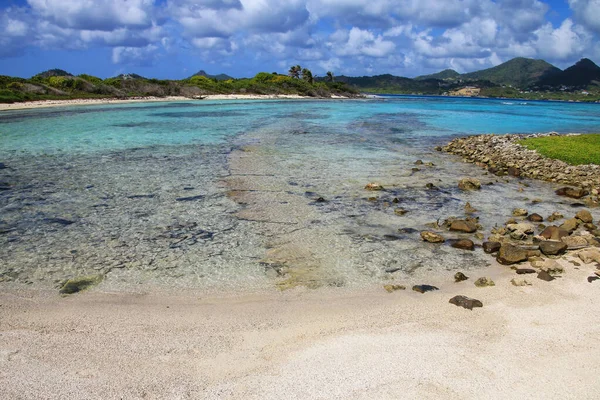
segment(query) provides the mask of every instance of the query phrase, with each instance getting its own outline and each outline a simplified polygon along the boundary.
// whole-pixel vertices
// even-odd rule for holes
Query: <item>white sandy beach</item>
[[[93,105],[116,104],[132,103],[155,102],[190,101],[232,100],[257,100],[280,99],[311,99],[311,97],[296,95],[267,95],[245,94],[223,94],[221,95],[208,95],[201,99],[197,99],[178,96],[158,97],[142,97],[123,99],[114,98],[106,99],[80,99],[58,100],[46,100],[7,104],[8,103],[0,103],[0,111],[7,110],[14,110],[31,109],[52,107],[73,106]],[[333,95],[331,99],[345,99],[345,97]]]
[[[194,292],[168,293],[141,287],[137,293],[110,292],[100,288],[63,298],[55,292],[28,290],[5,290],[0,295],[0,398],[7,399],[332,399],[596,399],[599,393],[600,315],[597,311],[600,282],[587,283],[595,268],[592,264],[576,267],[566,261],[563,277],[548,283],[531,275],[525,276],[534,285],[516,288],[509,283],[515,275],[509,268],[496,265],[486,271],[468,272],[472,279],[455,284],[449,271],[426,282],[404,282],[437,284],[439,291],[422,294],[409,290],[387,293],[380,287],[356,291],[333,289],[310,291],[300,289],[262,294],[225,294],[214,297]],[[447,303],[457,293],[481,299],[485,307],[470,311]],[[472,280],[486,274],[496,281],[496,287],[476,288]]]

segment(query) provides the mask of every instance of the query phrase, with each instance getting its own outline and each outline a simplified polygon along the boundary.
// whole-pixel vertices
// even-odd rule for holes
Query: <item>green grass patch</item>
[[[600,134],[585,134],[573,136],[551,136],[527,139],[522,140],[518,143],[531,150],[535,150],[540,154],[547,157],[564,161],[572,165],[593,164],[600,165]]]

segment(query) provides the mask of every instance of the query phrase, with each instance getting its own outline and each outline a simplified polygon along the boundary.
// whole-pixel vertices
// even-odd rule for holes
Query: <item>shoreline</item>
[[[440,286],[440,290],[423,294],[410,290],[387,293],[381,287],[356,290],[333,288],[310,290],[300,288],[283,292],[206,294],[195,291],[84,292],[66,297],[43,290],[5,290],[0,293],[0,336],[0,364],[3,368],[0,392],[5,398],[145,398],[267,399],[288,398],[344,398],[351,399],[407,397],[465,399],[522,397],[591,399],[600,387],[597,379],[600,350],[591,343],[600,333],[600,316],[594,310],[599,286],[585,282],[588,268],[562,261],[566,269],[563,278],[550,283],[533,278],[533,286],[515,287],[509,281],[514,272],[497,264],[480,271],[464,271],[472,279],[454,284],[451,271],[438,272],[428,283]],[[485,306],[471,311],[447,303],[456,293],[480,299]],[[495,287],[476,288],[472,282],[479,276],[490,276],[497,282]]]
[[[216,95],[207,95],[202,98],[191,98],[180,96],[154,97],[155,96],[129,98],[125,99],[113,98],[83,99],[43,100],[39,100],[17,103],[0,103],[0,111],[19,110],[71,106],[103,105],[112,104],[144,103],[155,102],[176,102],[178,101],[187,102],[225,100],[298,100],[324,99],[339,100],[346,100],[351,98],[340,96],[332,96],[329,98],[318,98],[306,96],[294,95],[267,95],[245,94],[218,94]]]

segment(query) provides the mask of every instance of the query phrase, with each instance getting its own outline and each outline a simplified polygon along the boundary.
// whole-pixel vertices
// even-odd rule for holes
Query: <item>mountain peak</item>
[[[599,66],[594,63],[594,62],[587,58],[583,58],[580,60],[570,68],[574,68],[590,70],[599,70],[600,68]]]

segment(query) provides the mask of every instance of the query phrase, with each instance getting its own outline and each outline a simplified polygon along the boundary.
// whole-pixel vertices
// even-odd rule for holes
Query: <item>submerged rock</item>
[[[458,239],[460,240],[456,240],[451,243],[451,247],[460,249],[473,251],[475,246],[473,241],[472,241],[468,239]]]
[[[470,279],[465,274],[461,272],[457,272],[456,274],[455,272],[454,278],[456,283],[464,281]]]
[[[423,294],[427,292],[432,291],[439,290],[439,288],[435,287],[435,286],[423,284],[424,285],[414,285],[412,288],[413,291],[416,291]]]
[[[531,222],[541,222],[544,220],[542,216],[536,213],[533,213],[529,215],[528,214],[527,219]]]
[[[444,237],[434,232],[428,231],[424,231],[420,233],[422,240],[423,240],[430,243],[441,243],[445,241]]]
[[[553,222],[559,219],[565,218],[564,217],[564,215],[559,212],[553,212],[548,218],[547,220],[550,222]]]
[[[495,286],[495,282],[492,280],[486,277],[482,277],[480,278],[479,278],[474,282],[475,286],[480,287]]]
[[[464,207],[465,213],[468,214],[472,214],[478,211],[478,210],[471,206],[470,202],[467,202]]]
[[[59,292],[61,294],[73,294],[87,289],[100,283],[103,279],[103,275],[94,275],[90,276],[84,276],[71,279],[66,281],[60,289]]]
[[[476,299],[470,298],[466,296],[461,295],[457,295],[449,300],[449,303],[453,304],[457,306],[465,308],[471,310],[476,307],[483,307],[483,305],[481,301]]]
[[[384,190],[384,187],[381,185],[377,183],[368,183],[365,187],[366,190],[375,191],[380,191]]]
[[[481,189],[481,183],[478,179],[474,178],[464,178],[459,181],[458,185],[459,189],[468,191],[477,190]]]
[[[470,221],[464,220],[454,220],[450,225],[450,230],[453,231],[463,232],[468,233],[472,233],[477,231],[477,225],[474,223]]]
[[[519,217],[520,216],[526,216],[528,215],[528,211],[525,209],[521,208],[517,208],[512,211],[512,215],[515,216]]]

